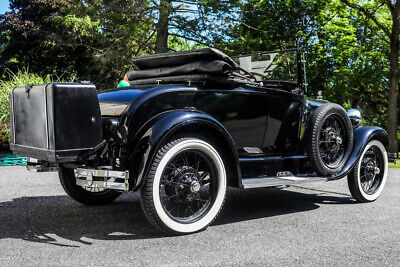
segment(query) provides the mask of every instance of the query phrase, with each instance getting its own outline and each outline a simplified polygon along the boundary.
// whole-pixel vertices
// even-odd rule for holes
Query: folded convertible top
[[[182,65],[187,63],[201,60],[206,61],[220,60],[225,62],[230,65],[234,69],[238,69],[239,67],[235,61],[225,54],[217,49],[213,48],[206,48],[202,49],[192,50],[187,51],[164,53],[154,54],[145,56],[137,57],[133,59],[133,64],[141,70],[146,69],[150,69],[158,67],[166,67]]]
[[[235,85],[238,76],[233,73],[241,68],[236,62],[219,50],[212,48],[207,48],[195,50],[156,54],[133,58],[133,64],[139,69],[130,71],[126,74],[131,85],[168,83],[171,84],[177,83],[181,84],[186,82],[190,84],[197,83],[204,86],[219,85]]]
[[[181,65],[173,66],[161,67],[157,67],[149,69],[133,70],[130,71],[126,74],[129,80],[145,79],[159,77],[166,77],[180,75],[205,74],[214,74],[223,75],[223,74],[234,70],[231,65],[221,60],[214,60],[210,61],[204,60],[186,63]]]

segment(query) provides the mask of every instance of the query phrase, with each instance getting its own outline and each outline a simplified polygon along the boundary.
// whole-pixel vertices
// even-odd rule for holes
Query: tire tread
[[[349,118],[345,110],[339,105],[332,103],[326,103],[317,108],[314,112],[311,117],[311,132],[310,137],[307,148],[307,152],[310,162],[314,169],[319,175],[326,176],[334,174],[340,170],[332,170],[328,169],[322,161],[319,154],[317,150],[318,145],[318,135],[320,130],[319,128],[320,124],[324,122],[323,119],[330,110],[336,109],[343,114],[338,114],[342,116],[346,122],[347,130],[349,134],[348,139],[349,139],[348,150],[350,150],[353,146],[353,135],[351,123]],[[350,153],[346,150],[347,158],[349,157]],[[343,165],[347,160],[347,159],[343,159]]]
[[[175,145],[187,139],[199,139],[207,142],[211,144],[216,147],[213,141],[201,135],[193,134],[185,134],[173,138],[168,141],[160,148],[155,157],[148,172],[147,177],[146,183],[142,186],[141,191],[141,204],[146,217],[149,221],[157,230],[165,235],[185,235],[185,233],[177,232],[165,226],[164,224],[158,216],[155,207],[152,193],[153,189],[154,177],[158,166],[164,155]],[[211,222],[208,225],[212,224],[219,214],[223,207],[225,200],[225,196],[220,209]],[[197,232],[204,230],[207,226],[202,229],[198,230]]]

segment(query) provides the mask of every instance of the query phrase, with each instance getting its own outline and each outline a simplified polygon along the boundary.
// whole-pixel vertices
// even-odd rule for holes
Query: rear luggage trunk
[[[75,83],[52,83],[48,84],[17,87],[11,90],[10,95],[11,121],[11,149],[14,153],[51,162],[72,162],[78,160],[78,157],[83,155],[98,145],[102,140],[102,125],[99,104],[97,97],[97,90],[93,84]]]

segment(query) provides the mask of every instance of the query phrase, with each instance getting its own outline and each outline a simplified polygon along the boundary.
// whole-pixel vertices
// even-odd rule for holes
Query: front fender
[[[379,127],[365,126],[367,127],[360,127],[354,130],[353,136],[354,142],[353,150],[348,160],[343,169],[339,173],[334,176],[329,178],[329,180],[335,180],[340,179],[347,175],[353,168],[359,160],[364,149],[369,142],[373,140],[377,140],[381,141],[386,148],[389,144],[389,137],[386,131]]]
[[[237,174],[236,186],[241,186],[240,168],[236,148],[233,139],[225,127],[214,118],[208,114],[197,111],[181,110],[174,110],[157,115],[151,119],[140,129],[135,137],[130,143],[136,145],[129,159],[131,162],[140,158],[141,163],[138,171],[137,172],[137,178],[133,190],[138,189],[145,181],[145,174],[147,173],[151,163],[160,147],[171,135],[183,127],[187,126],[206,127],[213,129],[222,135],[229,145],[229,149],[234,158],[235,171]]]

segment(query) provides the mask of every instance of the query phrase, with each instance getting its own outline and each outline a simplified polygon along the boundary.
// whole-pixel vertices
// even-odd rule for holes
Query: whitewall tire
[[[195,137],[190,135],[173,139],[162,147],[158,152],[152,163],[148,174],[146,183],[141,190],[141,203],[147,217],[151,223],[164,232],[172,234],[185,234],[197,232],[207,228],[210,223],[216,218],[224,202],[227,184],[225,167],[221,156],[213,142],[204,137]]]
[[[382,143],[376,139],[368,143],[364,149],[358,162],[348,176],[348,183],[351,194],[358,202],[371,202],[376,200],[381,194],[386,183],[388,172],[388,161],[386,149]]]

